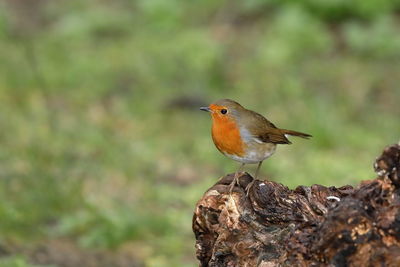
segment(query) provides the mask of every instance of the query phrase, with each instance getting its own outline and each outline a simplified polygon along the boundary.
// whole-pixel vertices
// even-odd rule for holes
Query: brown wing
[[[280,132],[279,129],[276,129],[276,130],[268,132],[268,133],[261,134],[259,138],[264,142],[268,143],[281,144],[291,144],[291,142],[287,139],[285,135]]]
[[[250,110],[247,110],[244,121],[246,122],[246,126],[253,135],[254,133],[254,137],[266,143],[283,144],[292,144],[286,137],[284,133],[272,123],[260,114]]]

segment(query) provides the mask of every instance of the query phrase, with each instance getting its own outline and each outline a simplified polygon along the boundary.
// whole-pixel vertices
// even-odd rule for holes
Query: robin
[[[234,160],[242,163],[236,172],[233,180],[230,186],[230,194],[236,184],[239,184],[239,175],[245,164],[254,164],[258,163],[254,180],[246,188],[247,193],[253,183],[257,178],[262,162],[269,157],[275,152],[277,144],[292,144],[286,136],[295,136],[305,138],[311,137],[311,135],[295,131],[277,128],[276,126],[260,114],[245,108],[235,101],[228,99],[221,99],[211,104],[207,107],[199,108],[204,111],[210,112],[212,120],[212,138],[215,145],[220,152],[226,156]]]

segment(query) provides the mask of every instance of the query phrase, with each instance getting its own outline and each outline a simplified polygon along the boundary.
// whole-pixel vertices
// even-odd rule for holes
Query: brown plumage
[[[219,100],[211,105],[216,106],[225,107],[226,109],[231,110],[231,114],[234,120],[248,129],[254,136],[254,137],[259,138],[262,142],[278,144],[292,144],[285,135],[298,136],[296,137],[307,138],[313,137],[311,135],[297,131],[282,129],[277,128],[276,126],[259,113],[247,109],[242,106],[238,103],[232,100],[228,99],[223,99]]]
[[[258,167],[256,173],[255,178],[257,178],[258,171],[263,161],[274,153],[277,144],[292,144],[287,138],[287,135],[295,136],[305,138],[311,137],[311,135],[293,130],[280,129],[260,114],[245,108],[235,101],[228,99],[221,99],[206,107],[200,108],[211,113],[212,121],[212,137],[215,145],[223,154],[233,159],[242,163],[241,168],[244,164],[251,163],[258,163]],[[239,169],[235,176],[236,181]]]

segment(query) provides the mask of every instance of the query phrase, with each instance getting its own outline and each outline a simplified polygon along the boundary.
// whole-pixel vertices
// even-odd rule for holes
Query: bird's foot
[[[230,185],[229,186],[229,194],[231,195],[233,191],[233,189],[235,186],[236,185],[240,185],[239,183],[239,179],[242,175],[243,177],[244,172],[239,172],[241,173],[235,173],[234,177]]]
[[[246,187],[245,189],[246,195],[246,197],[248,197],[250,189],[253,185],[256,180],[257,179],[253,179]]]

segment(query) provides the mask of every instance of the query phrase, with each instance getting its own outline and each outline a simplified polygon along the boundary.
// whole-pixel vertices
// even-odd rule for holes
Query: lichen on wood
[[[400,145],[394,145],[386,148],[376,161],[374,167],[378,175],[376,179],[362,182],[359,186],[328,187],[320,185],[300,186],[293,190],[277,182],[256,180],[246,196],[245,188],[253,179],[247,172],[240,177],[240,184],[235,187],[231,195],[229,193],[229,185],[233,178],[233,173],[223,177],[203,195],[196,206],[193,218],[193,229],[196,239],[196,253],[201,266],[257,266],[261,267],[284,266],[400,266]]]

